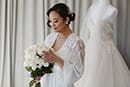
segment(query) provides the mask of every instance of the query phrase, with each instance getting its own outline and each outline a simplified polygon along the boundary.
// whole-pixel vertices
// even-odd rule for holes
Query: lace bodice
[[[105,21],[99,21],[99,23],[95,24],[94,23],[94,22],[90,20],[91,21],[87,22],[88,30],[89,28],[89,34],[90,32],[89,38],[92,39],[98,40],[107,41],[112,39],[112,33],[113,31],[110,25],[110,24]]]

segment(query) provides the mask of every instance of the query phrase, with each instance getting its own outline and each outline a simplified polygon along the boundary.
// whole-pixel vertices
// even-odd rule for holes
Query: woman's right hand
[[[39,82],[41,78],[41,76],[37,76],[36,78],[35,76],[35,83]]]

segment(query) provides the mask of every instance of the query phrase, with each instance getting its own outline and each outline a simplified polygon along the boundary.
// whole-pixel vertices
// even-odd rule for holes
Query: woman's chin
[[[55,32],[58,32],[58,29],[54,29]]]

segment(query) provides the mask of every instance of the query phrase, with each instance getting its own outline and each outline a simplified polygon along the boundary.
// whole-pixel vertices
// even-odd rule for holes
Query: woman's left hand
[[[48,51],[44,51],[42,52],[43,54],[42,55],[44,56],[42,57],[45,62],[48,62],[53,63],[57,62],[58,56],[50,49]]]
[[[62,59],[54,53],[54,50],[53,52],[50,48],[48,51],[44,51],[42,52],[43,54],[42,53],[43,57],[42,58],[45,62],[56,63],[62,68],[63,68],[64,62],[64,60]]]

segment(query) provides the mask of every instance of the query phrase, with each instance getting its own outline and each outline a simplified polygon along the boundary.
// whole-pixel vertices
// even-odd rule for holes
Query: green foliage
[[[41,87],[41,85],[39,81],[35,86],[36,87]]]
[[[36,83],[35,84],[35,80],[34,79],[30,81],[29,86],[29,87],[33,87],[31,86],[35,85],[35,87],[41,87],[41,86],[40,82]]]
[[[29,86],[30,87],[32,87],[34,85],[35,81],[34,79],[30,81]]]
[[[39,68],[36,68],[36,70],[31,70],[30,68],[31,73],[31,77],[34,78],[37,76],[42,76],[47,73],[52,73],[53,64],[51,62],[48,67],[41,66],[43,67]]]
[[[25,67],[27,71],[32,72],[34,70],[30,67]]]
[[[27,71],[32,72],[30,73],[32,78],[34,79],[30,81],[29,86],[30,87],[32,87],[35,83],[35,87],[41,87],[41,86],[40,82],[36,83],[35,82],[35,78],[38,76],[43,76],[45,74],[54,72],[52,70],[52,69],[54,65],[53,63],[49,63],[49,66],[47,67],[42,66],[41,68],[36,68],[36,70],[34,70],[30,67],[25,67]]]

